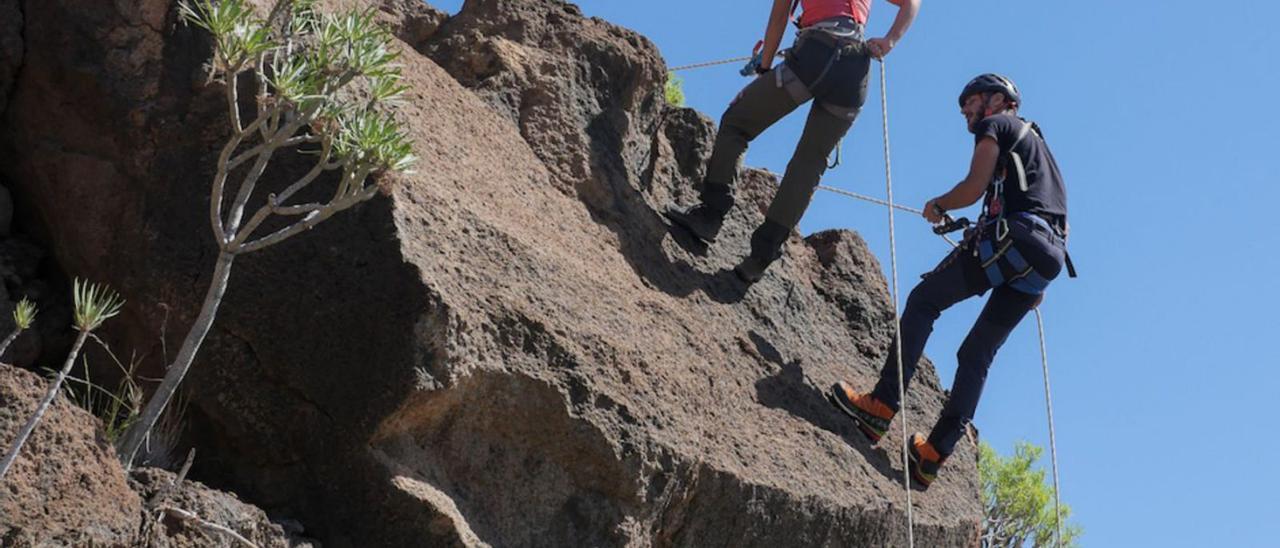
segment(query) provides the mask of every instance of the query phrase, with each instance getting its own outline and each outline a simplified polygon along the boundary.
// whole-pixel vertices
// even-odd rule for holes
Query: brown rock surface
[[[261,548],[282,548],[292,546],[309,546],[304,542],[290,543],[280,526],[270,522],[262,510],[242,502],[233,495],[210,489],[197,482],[187,481],[175,485],[176,475],[157,468],[143,468],[132,472],[130,485],[144,500],[150,516],[161,516],[156,520],[149,520],[141,535],[144,541],[137,544],[155,548],[189,548],[215,546],[239,547],[244,545],[225,532],[182,517],[177,511],[196,516],[201,520],[224,527]]]
[[[379,4],[379,8],[383,15],[383,20],[394,29],[396,37],[413,48],[423,47],[435,34],[443,24],[449,18],[448,14],[433,8],[420,0],[385,0]]]
[[[110,444],[104,438],[99,420],[61,396],[54,401],[22,449],[17,461],[0,482],[0,547],[75,546],[178,548],[242,546],[232,537],[191,521],[173,517],[170,508],[188,512],[208,522],[231,530],[261,547],[308,546],[301,538],[291,542],[280,526],[271,523],[263,511],[239,501],[236,497],[187,480],[174,487],[174,474],[153,468],[137,469],[129,481]],[[48,388],[48,381],[26,371],[0,363],[0,442],[5,452]]]
[[[398,30],[398,36],[423,36],[403,58],[410,95],[403,111],[422,159],[415,173],[387,180],[389,193],[284,245],[239,261],[217,322],[187,382],[198,475],[280,515],[295,517],[327,545],[890,546],[906,541],[897,427],[881,447],[871,447],[822,398],[821,390],[840,377],[870,384],[889,337],[890,310],[880,268],[856,234],[841,231],[790,240],[784,257],[759,284],[744,291],[728,270],[742,254],[774,182],[766,172],[748,171],[722,241],[706,253],[690,252],[668,235],[656,212],[672,202],[688,203],[709,147],[711,124],[705,117],[662,104],[663,62],[651,42],[555,0],[473,0],[434,32]],[[168,1],[96,5],[51,0],[27,5],[27,58],[0,131],[0,151],[15,160],[0,167],[63,266],[119,287],[132,305],[114,336],[142,349],[156,337],[162,302],[175,310],[169,326],[189,324],[205,287],[214,249],[205,217],[212,151],[225,131],[218,88],[204,87],[200,66],[209,49],[207,38],[175,23]],[[962,547],[975,537],[980,515],[973,447],[964,443],[931,490],[914,494],[917,544]],[[936,416],[943,395],[928,365],[909,394],[913,427]],[[300,167],[286,157],[277,174]]]
[[[62,397],[55,400],[24,446],[19,456],[0,483],[0,546],[84,545],[91,543],[102,546],[128,546],[141,524],[142,508],[140,497],[129,488],[123,471],[110,445],[101,434],[97,420]],[[49,382],[33,374],[0,363],[0,453],[7,452],[12,441],[46,392]]]

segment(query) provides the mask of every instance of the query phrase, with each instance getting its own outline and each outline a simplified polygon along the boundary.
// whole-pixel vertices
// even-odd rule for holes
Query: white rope
[[[921,215],[923,211],[911,207],[895,204],[876,198],[866,195],[834,187],[819,184],[818,189],[838,194],[857,199],[907,212]]]
[[[1054,484],[1055,536],[1055,546],[1061,546],[1061,511],[1058,463],[1056,453],[1056,435],[1054,425],[1046,340],[1043,318],[1040,310],[1037,306],[1035,312],[1040,340],[1040,346],[1042,357],[1042,366],[1044,381],[1046,406],[1050,439],[1052,467]]]
[[[922,215],[922,210],[917,209],[892,203],[862,194],[824,185],[818,185],[818,189],[853,198],[911,213]],[[945,234],[938,235],[953,247],[957,247],[960,245]]]
[[[884,59],[880,59],[880,77],[886,182],[887,207],[889,227],[894,325],[899,395],[899,405],[903,435],[902,442],[902,457],[904,481],[904,491],[906,495],[908,546],[914,548],[913,519],[913,510],[911,497],[908,447],[907,404],[905,393],[901,338],[901,328],[898,310],[899,302],[899,293],[896,254],[896,242],[890,156],[890,146],[888,124],[886,66]]]
[[[715,66],[734,63],[749,61],[753,58],[750,56],[714,61],[679,66],[667,69],[670,72],[675,72]]]

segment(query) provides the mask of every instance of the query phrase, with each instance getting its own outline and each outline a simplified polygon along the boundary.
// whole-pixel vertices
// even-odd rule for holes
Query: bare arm
[[[785,31],[788,18],[790,14],[791,0],[774,0],[766,31],[762,53],[761,70],[767,70],[771,68]]]
[[[875,57],[882,58],[890,52],[907,32],[919,12],[921,0],[901,0],[896,18],[889,31],[884,37],[868,40],[867,43]]]
[[[936,206],[948,211],[969,206],[978,201],[984,194],[993,177],[1000,150],[994,138],[986,137],[976,145],[968,175],[948,192],[928,202],[924,209],[925,217],[931,222],[937,223],[940,217],[935,210]]]

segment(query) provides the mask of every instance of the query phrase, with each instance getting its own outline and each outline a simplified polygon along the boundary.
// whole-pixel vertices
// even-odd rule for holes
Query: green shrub
[[[674,73],[669,72],[665,87],[665,98],[668,104],[674,106],[681,107],[685,105],[685,96],[683,90],[683,80]]]

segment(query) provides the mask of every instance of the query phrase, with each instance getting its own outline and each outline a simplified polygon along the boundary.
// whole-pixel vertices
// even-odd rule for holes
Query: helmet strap
[[[983,118],[988,117],[998,113],[993,108],[991,104],[996,92],[983,92]]]

